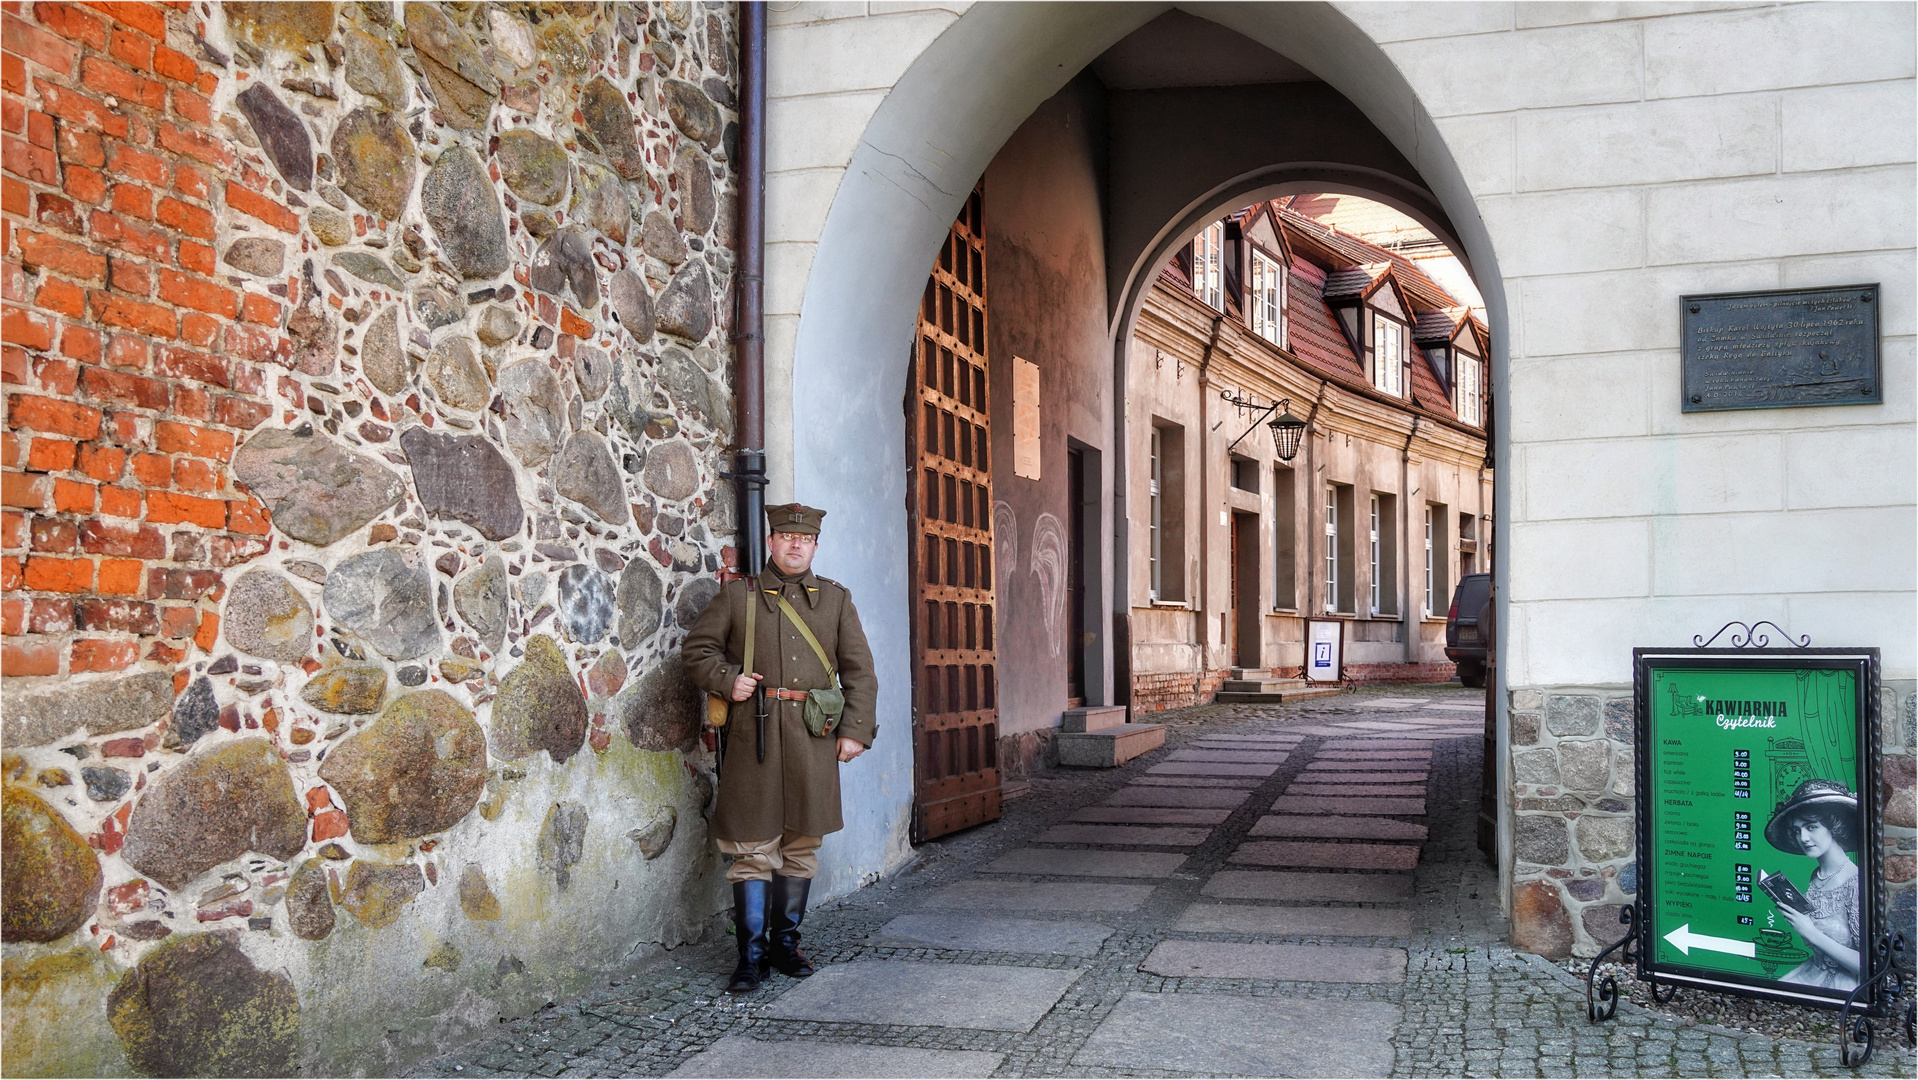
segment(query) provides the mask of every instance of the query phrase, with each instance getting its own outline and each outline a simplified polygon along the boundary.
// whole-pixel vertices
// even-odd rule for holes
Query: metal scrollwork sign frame
[[[1877,796],[1881,762],[1878,650],[1816,648],[1769,621],[1731,622],[1687,648],[1634,650],[1637,894],[1618,916],[1627,932],[1593,959],[1585,980],[1589,1021],[1612,1020],[1621,997],[1616,975],[1600,970],[1609,962],[1625,963],[1658,1003],[1670,1002],[1683,986],[1838,1011],[1841,1060],[1853,1068],[1870,1060],[1876,1039],[1871,1020],[1897,1016],[1910,1040],[1918,1010],[1904,969],[1905,935],[1887,924],[1882,828]],[[1856,867],[1855,953],[1847,951],[1839,929],[1821,928],[1817,920],[1837,917],[1850,863]],[[1774,632],[1790,645],[1769,648]],[[1729,648],[1711,646],[1729,632]]]

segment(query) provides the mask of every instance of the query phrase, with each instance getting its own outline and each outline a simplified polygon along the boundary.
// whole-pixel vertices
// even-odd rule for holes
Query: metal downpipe
[[[759,573],[765,561],[763,522],[767,476],[764,429],[764,256],[766,65],[766,16],[764,2],[740,3],[740,134],[737,159],[739,260],[735,286],[734,338],[736,351],[735,400],[737,443],[734,471],[726,476],[736,482],[740,571],[750,576]]]

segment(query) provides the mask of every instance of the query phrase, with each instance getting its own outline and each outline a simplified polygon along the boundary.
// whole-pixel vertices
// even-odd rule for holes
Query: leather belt
[[[807,699],[808,691],[781,688],[775,688],[764,691],[766,696],[775,700],[794,701],[803,701]]]

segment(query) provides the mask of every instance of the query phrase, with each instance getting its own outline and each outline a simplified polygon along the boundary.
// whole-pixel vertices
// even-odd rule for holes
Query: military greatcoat
[[[810,572],[789,583],[769,567],[758,578],[729,581],[695,622],[681,648],[688,676],[703,690],[727,697],[742,668],[748,602],[758,603],[754,665],[766,689],[809,690],[831,686],[827,672],[808,643],[776,606],[782,593],[834,661],[847,703],[839,723],[826,737],[812,737],[804,723],[804,702],[766,699],[765,762],[758,761],[755,701],[732,704],[717,807],[709,829],[713,838],[749,842],[778,838],[786,830],[817,837],[843,829],[836,739],[845,736],[870,747],[876,732],[877,683],[871,652],[847,588]]]

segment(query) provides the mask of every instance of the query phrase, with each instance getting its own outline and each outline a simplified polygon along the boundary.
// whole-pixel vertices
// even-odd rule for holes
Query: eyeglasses
[[[773,533],[773,537],[784,542],[794,543],[801,542],[817,543],[817,537],[813,534],[789,532]]]

